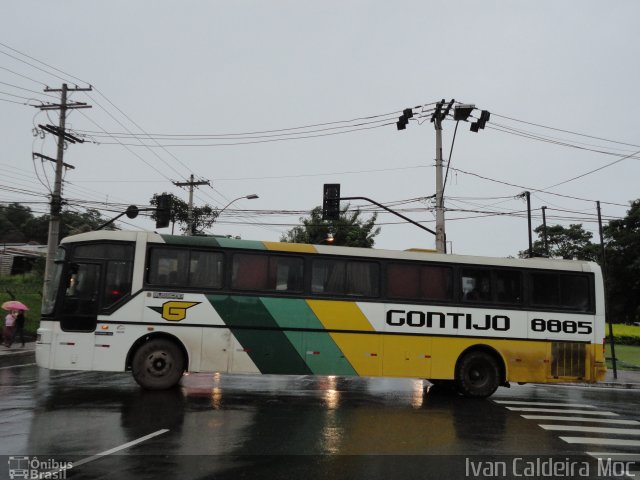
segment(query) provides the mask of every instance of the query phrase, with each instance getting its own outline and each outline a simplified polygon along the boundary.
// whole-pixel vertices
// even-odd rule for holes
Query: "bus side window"
[[[558,306],[560,302],[559,287],[559,275],[554,273],[531,273],[532,296],[531,296],[533,305],[547,306]]]
[[[270,258],[269,273],[269,281],[268,286],[270,290],[285,291],[302,291],[303,287],[303,259],[296,257],[287,257],[273,256]]]
[[[462,270],[461,283],[461,289],[464,294],[463,301],[474,302],[478,301],[483,302],[491,301],[492,297],[491,286],[491,270],[466,268]]]
[[[235,289],[244,290],[263,290],[267,288],[268,266],[268,256],[264,255],[248,254],[235,254],[233,257],[231,287]]]
[[[312,291],[316,293],[339,294],[353,296],[377,296],[379,292],[379,267],[377,263],[361,261],[352,261],[325,259],[314,261],[312,265]]]
[[[516,271],[498,270],[495,273],[495,282],[496,300],[500,303],[504,303],[517,304],[522,303],[522,274]]]
[[[162,248],[152,248],[150,254],[148,278],[149,283],[157,285],[187,285],[189,251],[184,249],[175,249],[160,247]]]
[[[108,261],[106,265],[106,275],[105,279],[103,308],[107,308],[112,305],[125,296],[131,293],[132,262],[116,260],[114,261]]]
[[[221,288],[223,276],[223,254],[216,252],[192,251],[191,254],[189,269],[189,286],[193,287],[212,288]]]

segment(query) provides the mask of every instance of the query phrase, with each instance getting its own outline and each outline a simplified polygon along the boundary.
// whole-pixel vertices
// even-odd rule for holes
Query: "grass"
[[[640,346],[624,345],[615,345],[615,350],[617,362],[617,368],[621,370],[633,370],[640,369]],[[607,359],[611,357],[610,345],[606,344],[606,355]],[[612,360],[607,360],[607,368],[612,368]]]
[[[623,336],[636,337],[640,337],[640,326],[629,325],[623,324],[614,324],[613,327],[614,332],[614,336]],[[606,329],[607,335],[609,331],[608,324]]]

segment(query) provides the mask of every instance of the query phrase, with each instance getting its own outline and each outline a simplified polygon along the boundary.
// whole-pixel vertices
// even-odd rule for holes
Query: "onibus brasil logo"
[[[14,479],[67,479],[67,470],[70,470],[73,466],[72,462],[65,462],[52,459],[41,460],[36,457],[31,458],[27,456],[10,456],[8,460],[9,478]]]
[[[187,310],[192,307],[197,305],[202,302],[176,301],[167,301],[160,307],[147,307],[161,314],[162,318],[169,321],[180,321],[185,319],[187,314]]]

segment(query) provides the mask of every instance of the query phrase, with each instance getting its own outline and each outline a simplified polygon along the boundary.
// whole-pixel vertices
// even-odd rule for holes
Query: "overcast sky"
[[[435,132],[429,116],[434,102],[453,99],[492,112],[487,128],[474,134],[464,122],[458,127],[445,194],[447,236],[455,253],[505,257],[527,248],[526,203],[516,196],[531,189],[534,227],[541,223],[541,206],[547,206],[548,224],[582,223],[597,238],[595,199],[603,202],[604,219],[623,217],[631,200],[639,198],[640,140],[637,118],[640,63],[639,1],[403,1],[108,1],[6,1],[0,19],[0,126],[2,133],[0,202],[23,202],[37,214],[46,213],[53,163],[31,159],[31,152],[56,157],[55,140],[32,136],[34,124],[58,124],[58,111],[44,112],[21,103],[59,102],[59,93],[43,93],[44,85],[58,89],[64,81],[95,90],[73,93],[71,100],[91,104],[92,109],[71,111],[66,126],[88,141],[67,147],[64,161],[76,167],[65,174],[64,196],[76,208],[91,206],[113,210],[131,204],[146,206],[154,193],[168,191],[187,199],[187,192],[171,184],[193,175],[212,183],[196,190],[195,201],[221,208],[235,198],[255,193],[260,199],[234,201],[211,230],[248,239],[277,240],[306,211],[321,203],[323,183],[341,183],[343,196],[367,196],[435,229],[433,205],[429,200],[400,203],[435,194]],[[376,248],[434,248],[434,236],[387,214],[380,214]],[[426,116],[412,120],[405,131],[397,131],[394,123],[401,109],[421,105]],[[455,122],[444,121],[444,159],[449,157]],[[128,229],[154,229],[153,222],[141,218],[119,225]],[[602,167],[606,168],[541,192],[536,192]]]

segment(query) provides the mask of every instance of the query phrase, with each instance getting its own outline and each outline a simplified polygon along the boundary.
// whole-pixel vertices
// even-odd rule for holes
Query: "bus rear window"
[[[591,308],[589,289],[589,280],[587,276],[583,275],[562,274],[550,273],[535,273],[531,275],[531,299],[532,305],[541,306],[548,306],[579,311],[589,311]]]

